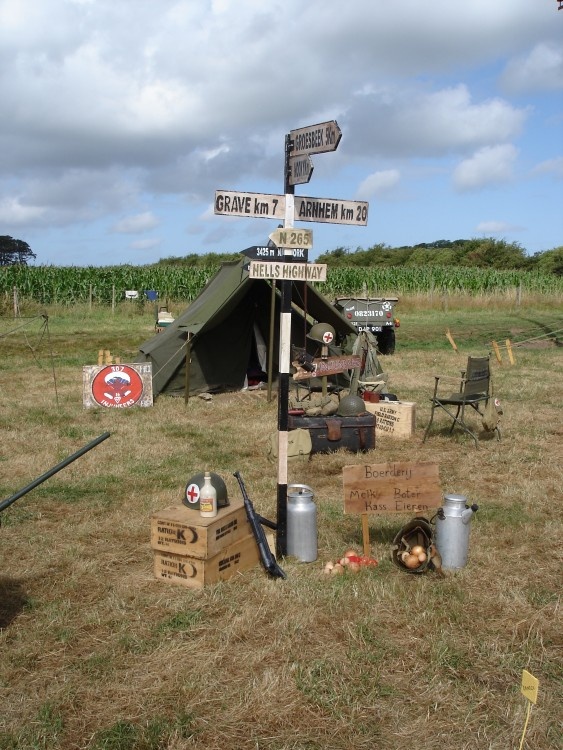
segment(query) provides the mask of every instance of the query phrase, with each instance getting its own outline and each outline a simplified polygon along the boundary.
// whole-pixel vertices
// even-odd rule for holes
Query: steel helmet
[[[349,416],[357,416],[364,413],[366,411],[363,399],[359,396],[350,394],[341,399],[337,410],[337,415],[346,417]]]
[[[329,324],[319,322],[313,325],[307,335],[308,338],[326,345],[330,344],[334,341],[336,333],[334,327]]]
[[[200,491],[204,484],[204,472],[200,472],[189,479],[186,486],[183,499],[183,503],[188,507],[192,509],[200,509]],[[217,498],[217,508],[228,507],[229,503],[227,488],[223,479],[216,473],[210,471],[211,483],[216,490]]]

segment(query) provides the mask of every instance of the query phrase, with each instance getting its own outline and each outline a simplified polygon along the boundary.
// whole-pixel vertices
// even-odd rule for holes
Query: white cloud
[[[552,175],[556,178],[563,178],[563,156],[547,160],[540,163],[533,169],[533,173],[537,175]]]
[[[149,211],[126,217],[117,222],[112,228],[112,232],[123,233],[129,233],[133,234],[137,233],[141,233],[154,228],[159,224],[159,220]]]
[[[45,212],[43,208],[22,203],[20,197],[10,197],[0,200],[0,222],[6,225],[20,226],[21,225],[34,225],[40,222],[43,217]]]
[[[129,246],[131,249],[140,250],[146,250],[156,248],[162,244],[162,240],[158,238],[145,238],[147,239],[142,239],[131,242]]]
[[[563,51],[560,43],[541,43],[535,46],[527,55],[518,57],[510,61],[505,68],[501,77],[501,83],[507,91],[515,93],[556,90],[563,88]]]
[[[372,197],[384,197],[390,193],[400,182],[400,172],[396,169],[390,169],[373,173],[363,180],[359,186],[357,192],[358,199],[363,200],[368,200]]]
[[[476,233],[488,235],[501,234],[505,234],[517,231],[522,231],[523,227],[515,225],[502,221],[489,220],[491,221],[484,221],[478,224],[475,229]]]
[[[503,183],[513,179],[513,166],[519,151],[511,144],[498,145],[500,146],[485,147],[477,151],[472,157],[461,162],[454,170],[453,179],[456,189],[461,191],[478,189],[485,186]]]
[[[459,84],[453,87],[429,91],[411,86],[399,89],[384,89],[357,96],[348,114],[348,121],[355,137],[354,150],[364,153],[368,148],[388,157],[395,155],[426,156],[466,152],[481,146],[506,142],[521,133],[527,114],[526,110],[512,106],[509,102],[496,98],[475,102],[466,84]]]

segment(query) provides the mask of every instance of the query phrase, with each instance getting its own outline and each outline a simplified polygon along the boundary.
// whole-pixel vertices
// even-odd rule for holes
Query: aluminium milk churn
[[[288,486],[287,501],[287,554],[295,557],[302,562],[314,562],[317,558],[317,510],[313,498],[313,490],[305,484],[293,484]]]
[[[442,568],[447,569],[456,569],[464,567],[467,563],[470,528],[470,523],[474,513],[479,509],[475,503],[469,507],[465,496],[456,494],[449,494],[444,496],[444,504],[437,514],[435,529],[435,542],[442,559]]]

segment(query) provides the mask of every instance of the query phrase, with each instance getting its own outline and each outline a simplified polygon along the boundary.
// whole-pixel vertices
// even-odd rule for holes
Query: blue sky
[[[563,14],[556,0],[443,0],[390,2],[386,0],[157,0],[0,0],[0,91],[3,115],[0,119],[0,234],[26,240],[36,254],[36,265],[81,265],[144,264],[193,253],[234,252],[265,242],[278,221],[214,215],[213,204],[216,189],[278,194],[283,192],[284,139],[289,130],[335,119],[343,132],[337,152],[316,154],[311,182],[295,187],[296,195],[369,201],[368,226],[309,223],[299,225],[314,232],[312,258],[337,247],[366,248],[380,242],[394,247],[438,240],[490,236],[521,244],[530,254],[563,245]]]

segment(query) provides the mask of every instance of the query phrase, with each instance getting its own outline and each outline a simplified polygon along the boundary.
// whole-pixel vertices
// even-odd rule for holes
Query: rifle
[[[240,473],[237,470],[234,474],[238,481],[242,494],[247,517],[257,544],[262,564],[269,576],[276,578],[286,578],[286,574],[277,563],[275,557],[270,549],[263,529],[260,523],[264,523],[271,528],[275,528],[275,524],[268,522],[256,513],[251,500],[248,495]]]

